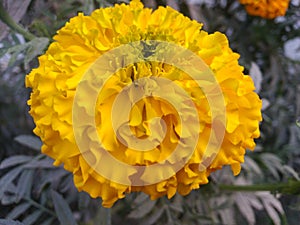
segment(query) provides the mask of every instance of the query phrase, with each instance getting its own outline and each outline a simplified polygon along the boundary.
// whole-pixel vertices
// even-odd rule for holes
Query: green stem
[[[26,40],[31,40],[35,38],[35,36],[26,30],[14,21],[7,12],[4,8],[2,0],[0,0],[0,20],[6,24],[10,28],[18,33],[22,34]]]

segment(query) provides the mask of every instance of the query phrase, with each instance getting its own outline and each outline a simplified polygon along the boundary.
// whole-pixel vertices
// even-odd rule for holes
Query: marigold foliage
[[[254,91],[255,88],[251,77],[243,74],[243,67],[238,64],[239,55],[231,50],[226,36],[218,32],[209,34],[201,29],[202,25],[186,17],[169,7],[160,7],[154,11],[143,7],[142,3],[133,0],[129,5],[125,4],[118,4],[113,7],[97,9],[89,17],[80,13],[58,31],[52,43],[46,53],[39,58],[39,67],[33,70],[26,78],[26,86],[33,89],[28,103],[31,107],[30,112],[36,124],[34,131],[43,141],[42,152],[55,160],[54,164],[57,166],[63,163],[65,169],[73,173],[75,186],[80,190],[86,191],[93,197],[102,197],[104,207],[110,207],[119,199],[124,198],[126,193],[140,191],[149,195],[153,200],[167,194],[170,199],[176,192],[185,195],[207,183],[209,174],[225,165],[230,165],[235,175],[239,173],[244,159],[245,149],[253,150],[255,146],[254,138],[259,137],[259,122],[261,118],[261,101]],[[162,117],[169,128],[166,137],[159,147],[149,152],[139,152],[128,149],[119,143],[109,125],[111,121],[106,116],[110,109],[114,97],[124,85],[130,84],[133,76],[149,76],[148,72],[151,71],[150,76],[162,76],[175,81],[190,94],[197,107],[201,126],[199,143],[194,153],[186,165],[170,178],[155,184],[140,187],[124,185],[113,182],[96,173],[90,165],[86,162],[75,141],[72,123],[72,109],[75,92],[79,82],[86,70],[103,54],[109,50],[121,45],[140,40],[156,40],[172,42],[191,50],[205,62],[213,72],[220,86],[224,96],[226,109],[226,132],[219,153],[211,164],[203,172],[198,170],[201,159],[211,132],[211,125],[210,110],[204,95],[199,88],[195,88],[184,80],[178,79],[178,70],[172,66],[161,63],[140,63],[136,65],[127,67],[117,73],[109,82],[110,92],[97,103],[96,112],[96,119],[98,134],[110,149],[110,154],[117,158],[131,165],[148,165],[158,162],[171,153],[178,139],[177,130],[179,125],[176,119],[176,113],[169,107],[150,98],[139,102],[133,110],[130,120],[132,131],[137,137],[141,137],[148,132],[148,126],[143,123],[155,116]],[[98,154],[91,147],[90,154]],[[117,173],[117,168],[112,168],[112,173]]]
[[[290,0],[239,0],[241,4],[244,4],[247,12],[251,15],[255,16],[259,16],[263,18],[269,19],[273,19],[279,16],[284,16],[286,12],[289,5]]]

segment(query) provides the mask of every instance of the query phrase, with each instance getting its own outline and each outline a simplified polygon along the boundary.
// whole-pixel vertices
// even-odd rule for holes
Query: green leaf
[[[38,225],[52,225],[54,220],[53,216],[52,218],[49,218],[44,221],[40,224]]]
[[[143,204],[143,203],[149,199],[148,195],[147,195],[143,193],[139,193],[135,199],[134,198],[133,205],[135,207],[137,207]]]
[[[24,61],[25,67],[26,68],[30,67],[28,65],[30,61],[31,61],[37,56],[43,53],[45,48],[47,47],[49,43],[49,39],[44,37],[39,37],[41,38],[35,38],[29,42],[26,44],[28,44],[28,48],[26,52]]]
[[[181,195],[176,194],[173,199],[172,203],[168,205],[170,209],[178,213],[182,213],[184,212],[183,207],[183,201],[184,201]]]
[[[53,190],[52,189],[51,194],[54,206],[55,211],[57,215],[59,221],[61,225],[77,225],[77,224],[70,208],[68,204],[60,194]]]
[[[15,155],[17,156],[12,156],[6,159],[4,159],[0,165],[0,169],[5,169],[9,167],[24,163],[28,162],[28,161],[32,160],[33,157],[24,155]]]
[[[247,156],[245,156],[245,161],[242,165],[242,168],[248,171],[249,175],[250,175],[257,178],[262,179],[263,177],[263,173],[261,169],[258,165],[256,161],[254,161],[251,157]]]
[[[286,173],[286,174],[290,175],[295,179],[299,181],[300,181],[300,178],[298,173],[291,167],[287,165],[285,165],[284,164],[283,169]]]
[[[267,168],[274,177],[278,180],[280,179],[280,173],[284,172],[283,171],[282,163],[280,158],[274,154],[270,153],[264,153],[260,155],[262,161]]]
[[[20,204],[13,208],[13,210],[9,212],[9,214],[7,216],[8,219],[15,219],[19,217],[20,215],[25,213],[25,211],[29,209],[31,205],[29,204],[31,203],[26,203],[28,202]]]
[[[1,199],[1,204],[4,205],[9,205],[13,204],[17,202],[16,187],[13,183],[10,183],[5,192],[4,193],[3,197]]]
[[[64,193],[65,192],[66,192],[72,188],[73,186],[73,178],[70,173],[67,173],[67,175],[64,179],[60,181],[59,187],[60,191]]]
[[[243,194],[239,192],[235,194],[235,202],[238,208],[238,209],[243,216],[247,221],[249,225],[254,225],[256,221],[255,214],[250,202],[248,198],[245,198],[245,194],[244,196]]]
[[[16,202],[20,201],[24,196],[30,196],[32,185],[33,184],[34,172],[33,170],[24,170],[24,171],[21,175],[19,180],[18,181],[16,192],[17,196]]]
[[[53,160],[47,157],[43,159],[32,160],[29,164],[28,162],[25,166],[24,164],[24,168],[33,169],[40,168],[51,169],[55,169],[58,167],[53,166]]]
[[[91,200],[91,197],[85,192],[81,192],[79,193],[78,194],[79,199],[78,202],[78,208],[81,209],[86,209],[88,206]]]
[[[20,135],[14,138],[15,142],[16,141],[20,144],[30,148],[34,150],[39,151],[41,150],[42,143],[38,137],[31,135]]]
[[[165,210],[166,209],[162,207],[154,211],[151,215],[146,218],[148,219],[143,220],[142,224],[147,225],[152,225],[157,223],[158,221],[162,216]]]
[[[2,199],[9,186],[13,181],[21,172],[23,169],[23,167],[21,166],[16,168],[15,168],[4,175],[0,180],[0,199]]]
[[[151,210],[155,207],[156,201],[150,200],[149,197],[144,201],[142,202],[140,202],[143,197],[139,197],[139,196],[137,197],[138,201],[134,201],[134,203],[138,203],[131,213],[128,216],[129,218],[138,219],[142,218],[147,215],[147,214],[151,212]]]
[[[229,207],[229,208],[224,209],[220,210],[217,211],[218,214],[221,219],[223,225],[224,224],[237,224],[235,220],[235,216],[234,216],[236,212],[235,213],[234,209]]]
[[[284,215],[284,211],[280,201],[274,196],[268,192],[259,192],[258,191],[257,196],[259,196],[267,213],[275,225],[280,225],[281,223],[280,215]]]
[[[35,188],[35,190],[38,195],[42,193],[43,189],[49,184],[51,184],[51,186],[57,186],[63,178],[63,176],[65,176],[70,173],[69,172],[61,168],[60,168],[51,167],[55,169],[49,170],[43,170],[41,173],[41,178],[39,182]]]
[[[26,50],[27,46],[26,43],[24,44],[16,45],[8,49],[7,53],[10,54],[10,59],[8,65],[8,67],[11,67],[16,62],[17,58],[22,52]]]
[[[36,223],[37,221],[40,217],[43,212],[39,210],[36,211],[26,217],[22,222],[26,225],[38,224]]]
[[[0,219],[0,225],[26,225],[22,223],[21,222],[15,221],[8,219]]]
[[[29,62],[31,61],[37,56],[43,53],[45,48],[47,47],[49,43],[49,39],[44,37],[39,37],[41,38],[35,38],[27,43],[16,45],[7,49],[6,53],[10,55],[10,59],[8,65],[8,67],[12,67],[19,57],[23,58],[24,56],[24,61],[25,69],[29,69]],[[5,49],[1,51],[4,53]]]

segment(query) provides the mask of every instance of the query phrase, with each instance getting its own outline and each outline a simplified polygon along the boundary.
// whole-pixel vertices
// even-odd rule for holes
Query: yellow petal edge
[[[254,138],[259,138],[259,121],[261,121],[261,101],[254,91],[255,87],[251,78],[243,73],[243,67],[238,64],[239,55],[231,50],[227,39],[224,34],[217,32],[210,34],[202,30],[201,24],[186,17],[169,7],[160,7],[154,11],[144,7],[140,1],[133,1],[129,4],[117,4],[112,7],[96,9],[89,17],[80,13],[60,29],[45,54],[39,57],[39,67],[31,71],[26,77],[26,86],[33,89],[28,103],[31,107],[30,112],[36,125],[34,132],[43,141],[42,152],[55,160],[54,165],[63,164],[65,169],[73,173],[75,184],[79,191],[87,191],[92,198],[102,197],[104,207],[110,207],[119,199],[124,198],[126,193],[135,192],[144,192],[154,199],[166,195],[169,199],[177,192],[183,195],[187,195],[194,189],[198,189],[200,185],[208,183],[208,177],[210,173],[221,168],[226,165],[230,165],[234,174],[239,174],[246,149],[254,150],[255,146]],[[77,85],[85,72],[99,57],[109,50],[124,44],[141,40],[156,40],[172,42],[177,44],[194,52],[209,66],[220,86],[224,96],[226,109],[226,131],[219,153],[211,164],[203,172],[198,170],[202,155],[211,131],[211,124],[208,104],[200,91],[192,88],[188,89],[188,83],[178,80],[179,84],[185,87],[190,91],[191,97],[196,104],[201,125],[200,139],[196,150],[186,165],[173,176],[158,183],[141,187],[123,185],[110,181],[94,171],[86,161],[76,144],[72,126],[72,107]],[[157,115],[163,117],[170,129],[167,134],[169,138],[162,143],[159,150],[154,150],[149,153],[138,153],[118,144],[109,125],[109,119],[105,118],[111,107],[110,100],[112,93],[116,94],[122,85],[132,82],[129,78],[134,74],[142,75],[144,71],[152,69],[152,76],[159,74],[176,81],[176,74],[172,66],[161,63],[140,64],[126,68],[116,74],[117,80],[110,80],[112,92],[107,94],[96,114],[97,128],[99,135],[112,149],[111,155],[132,165],[146,165],[161,160],[172,151],[178,138],[176,131],[179,125],[176,120],[176,116],[168,106],[151,99],[147,99],[138,103],[132,111],[131,121],[132,131],[139,137],[143,132],[147,133],[147,120]]]

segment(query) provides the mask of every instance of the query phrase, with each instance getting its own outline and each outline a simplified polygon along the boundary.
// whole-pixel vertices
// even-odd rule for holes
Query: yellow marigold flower
[[[64,168],[73,173],[76,187],[87,192],[93,197],[102,197],[104,207],[110,207],[119,199],[124,198],[126,193],[135,192],[146,192],[153,199],[166,195],[170,198],[177,192],[185,195],[207,183],[210,173],[226,165],[230,165],[235,175],[239,173],[246,149],[254,149],[255,145],[254,138],[259,137],[259,122],[261,118],[261,101],[254,91],[255,87],[251,78],[243,73],[243,67],[238,64],[239,55],[232,51],[225,35],[218,32],[209,34],[201,29],[202,25],[184,16],[170,7],[160,7],[154,11],[146,8],[138,1],[133,1],[129,4],[117,4],[113,7],[97,9],[89,17],[80,13],[58,31],[46,53],[39,58],[39,67],[33,70],[26,78],[26,86],[33,89],[28,103],[31,107],[30,112],[36,124],[34,131],[43,141],[42,152],[55,160],[54,165],[64,164]],[[192,74],[202,75],[195,79]],[[106,73],[114,74],[106,77]]]
[[[279,16],[284,16],[286,12],[289,5],[290,0],[239,0],[241,4],[244,4],[247,12],[251,15],[255,16],[259,16],[268,19],[273,19]]]

